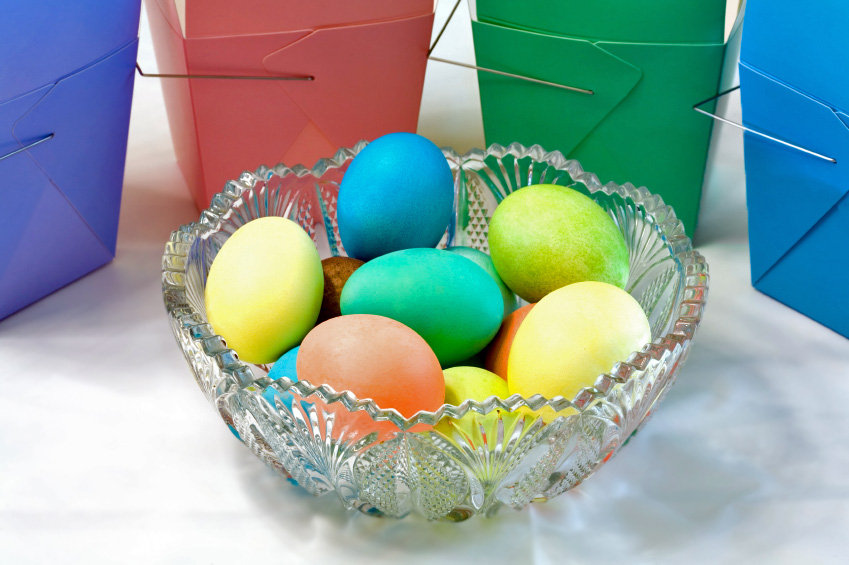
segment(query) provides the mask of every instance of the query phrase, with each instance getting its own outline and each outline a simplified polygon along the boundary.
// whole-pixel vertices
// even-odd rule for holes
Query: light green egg
[[[624,289],[629,275],[629,254],[624,237],[615,223],[605,210],[589,197],[571,188],[555,185],[535,185],[519,189],[508,196],[496,208],[489,226],[489,246],[493,263],[502,279],[518,296],[531,303],[537,302],[551,292],[570,284],[585,281],[605,282]]]

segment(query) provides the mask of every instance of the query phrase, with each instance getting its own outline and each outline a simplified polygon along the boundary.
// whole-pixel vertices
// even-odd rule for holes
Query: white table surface
[[[711,292],[705,319],[683,373],[650,424],[613,461],[579,487],[547,503],[459,524],[429,523],[421,519],[382,520],[345,512],[332,495],[316,499],[280,479],[232,437],[195,385],[168,326],[160,292],[160,257],[171,230],[198,217],[175,161],[159,84],[154,79],[137,79],[116,261],[0,323],[0,563],[236,563],[427,563],[441,561],[463,563],[849,563],[849,341],[750,288],[741,133],[723,125],[715,129],[696,244],[711,265]],[[463,149],[483,143],[474,73],[432,62],[429,67],[419,132],[441,144]],[[454,22],[440,56],[471,60],[467,26]],[[732,100],[727,112],[739,119],[739,104]],[[152,61],[149,44],[143,46],[140,60]]]

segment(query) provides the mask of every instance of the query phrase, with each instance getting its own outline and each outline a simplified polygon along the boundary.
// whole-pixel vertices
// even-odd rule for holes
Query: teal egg
[[[413,329],[428,343],[443,366],[457,363],[474,355],[483,349],[498,331],[503,317],[504,305],[498,285],[485,271],[467,259],[456,254],[434,249],[407,249],[382,256],[367,263],[354,272],[344,287],[341,298],[342,315],[373,314],[391,318]]]
[[[470,247],[458,246],[448,248],[447,251],[460,255],[469,259],[482,268],[491,276],[498,286],[501,293],[504,306],[504,315],[505,317],[518,308],[518,302],[515,293],[505,284],[497,272],[490,256],[484,252]]]

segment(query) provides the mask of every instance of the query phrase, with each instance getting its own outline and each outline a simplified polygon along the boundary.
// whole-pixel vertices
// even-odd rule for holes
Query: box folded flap
[[[236,178],[246,169],[254,169],[261,164],[276,164],[265,159],[280,159],[310,121],[284,88],[287,81],[192,79],[187,81],[167,79],[163,86],[176,90],[184,82],[188,84],[188,100],[167,99],[172,132],[181,157],[195,153],[198,160],[188,181],[200,209],[207,206],[211,195],[221,190],[227,181]],[[187,72],[192,75],[273,76],[291,76],[299,74],[284,70],[278,74],[265,68],[263,61],[268,54],[308,36],[309,30],[254,36],[190,39],[185,41]],[[192,166],[185,157],[179,161],[184,170]],[[191,122],[186,121],[191,112]]]
[[[840,64],[847,59],[845,54],[849,46],[847,27],[849,20],[849,3],[845,0],[818,0],[814,2],[800,3],[792,0],[749,1],[746,10],[745,32],[741,52],[742,62],[823,101],[828,106],[849,109],[849,75]]]
[[[593,94],[569,91],[547,86],[540,86],[514,78],[486,75],[487,84],[499,87],[499,98],[512,101],[528,110],[527,89],[533,89],[533,108],[537,108],[539,123],[559,123],[557,149],[567,154],[579,144],[627,97],[641,79],[642,70],[588,41],[527,32],[479,22],[473,22],[476,59],[480,66],[568,86],[591,90]],[[504,129],[519,131],[526,129],[527,112],[504,112],[498,117]],[[506,145],[516,139],[495,140]],[[545,42],[546,49],[541,49],[541,42]]]
[[[78,133],[54,123],[20,127],[28,118],[41,112],[42,105],[64,104],[61,113],[72,114],[77,101],[50,85],[24,96],[0,105],[0,155],[5,155],[51,133],[57,134],[48,141],[0,161],[0,176],[4,181],[4,201],[10,210],[15,210],[0,225],[0,238],[4,243],[0,248],[0,319],[5,317],[110,261],[114,256],[114,246],[110,249],[68,196],[54,184],[34,157],[35,150],[40,148],[43,153],[67,152],[71,159],[86,161],[87,151],[98,152],[98,147],[89,147],[88,128]],[[123,155],[110,155],[110,147],[94,159],[116,159],[123,163]],[[118,208],[97,210],[99,215],[118,217]],[[120,181],[109,188],[120,193]],[[69,182],[84,183],[84,179],[64,179]],[[123,130],[126,140],[126,123]]]
[[[35,194],[50,186],[49,180],[38,167],[26,151],[23,151],[0,160],[0,177],[4,185],[4,200],[15,213],[10,215],[4,222],[0,223],[0,235],[4,244],[0,246],[0,274],[6,273],[13,254],[20,238],[19,234],[30,221],[38,201]],[[16,139],[13,133],[14,126],[22,116],[26,115],[51,88],[43,88],[0,105],[0,157],[6,156],[48,135],[50,130],[32,138]]]
[[[749,211],[749,232],[753,282],[757,283],[827,215],[849,192],[849,129],[841,113],[821,102],[741,62],[740,72],[744,122],[747,126],[837,160],[837,164],[811,156],[747,132],[745,157],[747,176],[747,202]],[[782,167],[776,167],[776,154],[781,155]]]
[[[321,135],[315,141],[322,151],[328,150],[327,141],[335,147],[350,146],[362,139],[373,139],[387,132],[388,124],[416,124],[420,104],[409,104],[410,100],[420,99],[427,57],[426,47],[432,24],[432,14],[395,22],[321,29],[266,56],[262,65],[273,75],[305,75],[314,77],[314,81],[276,83],[300,108]],[[413,43],[421,46],[420,55],[412,59],[410,50],[386,49],[389,45],[409,43],[412,38],[419,38]],[[393,88],[382,87],[389,80]]]
[[[160,70],[167,73],[234,77],[225,79],[163,79],[163,89],[178,160],[200,208],[207,207],[210,197],[246,170],[279,163],[313,165],[318,159],[332,156],[340,147],[352,146],[362,139],[372,139],[394,131],[416,130],[434,13],[391,21],[317,29],[226,37],[182,38],[171,24],[175,13],[166,13],[167,3],[150,12]],[[239,76],[268,77],[310,77],[314,80],[239,80]]]
[[[132,97],[137,40],[133,40],[130,44],[111,56],[58,82],[14,125],[13,134],[19,140],[35,139],[49,133],[55,133],[51,140],[27,150],[29,155],[87,223],[109,251],[114,254],[127,142],[127,127]]]
[[[138,36],[140,9],[140,0],[23,0],[4,3],[0,22],[0,103],[43,86],[51,84],[128,43]]]
[[[5,317],[73,281],[110,261],[114,256],[102,243],[87,223],[53,184],[42,173],[27,154],[19,154],[0,163],[0,175],[4,178],[21,178],[27,180],[4,196],[7,205],[14,209],[27,209],[26,215],[14,215],[0,227],[0,234],[5,242],[0,248],[0,319]]]
[[[816,227],[804,237],[766,274],[754,283],[755,288],[836,331],[845,337],[849,337],[849,300],[845,300],[846,271],[845,266],[849,264],[849,219],[849,195],[847,195],[823,217]]]
[[[662,196],[674,209],[691,235],[696,226],[712,121],[693,111],[693,105],[716,94],[722,67],[725,44],[660,44],[590,41],[472,22],[477,62],[483,67],[594,91],[589,95],[479,71],[478,75],[486,143],[508,143],[539,144],[548,150],[558,150],[581,163],[585,170],[597,174],[601,182],[634,183]]]

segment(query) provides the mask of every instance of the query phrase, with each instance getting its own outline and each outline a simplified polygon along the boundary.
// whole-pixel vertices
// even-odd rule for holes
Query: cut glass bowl
[[[459,521],[474,515],[491,516],[504,505],[518,510],[531,502],[545,501],[581,483],[612,457],[645,422],[674,381],[689,351],[707,299],[708,265],[692,246],[673,210],[643,188],[612,183],[602,186],[595,175],[583,171],[579,163],[537,146],[494,146],[460,155],[449,149],[442,150],[454,174],[455,192],[454,216],[441,245],[464,245],[487,251],[488,223],[497,204],[510,193],[528,185],[548,183],[568,186],[590,196],[607,211],[623,234],[630,253],[630,277],[626,290],[637,299],[649,318],[653,341],[614,366],[573,399],[512,396],[505,400],[469,401],[405,419],[397,412],[316,383],[268,379],[268,367],[245,364],[211,328],[205,314],[204,287],[209,268],[220,247],[234,231],[252,219],[273,215],[289,218],[302,226],[315,242],[322,257],[345,254],[336,223],[337,192],[346,167],[366,142],[317,163],[314,168],[263,167],[228,184],[196,222],[179,228],[166,244],[162,273],[164,299],[171,326],[196,381],[225,422],[236,430],[242,442],[276,471],[316,496],[335,492],[343,505],[371,515],[403,517],[414,511],[430,519]],[[547,424],[533,412],[549,405],[557,416]],[[362,411],[368,416],[342,418],[348,411]],[[287,404],[280,400],[289,393],[299,400]]]

